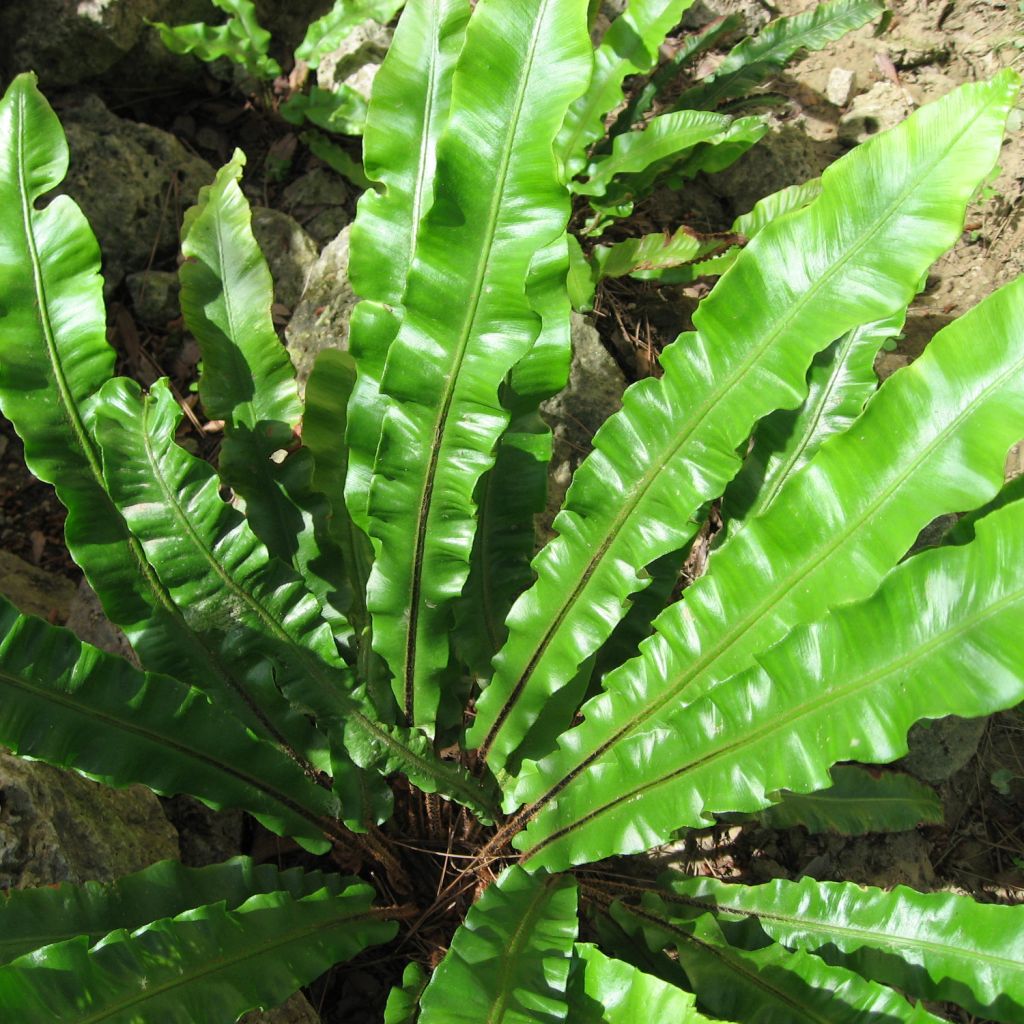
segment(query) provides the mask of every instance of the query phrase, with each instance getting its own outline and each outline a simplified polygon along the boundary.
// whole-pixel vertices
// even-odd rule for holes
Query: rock
[[[855,97],[848,111],[841,115],[838,126],[838,136],[841,141],[849,145],[857,144],[903,121],[910,114],[910,106],[903,90],[888,80],[875,83],[870,90]]]
[[[0,43],[3,62],[12,72],[30,69],[35,70],[44,86],[65,86],[78,83],[106,72],[128,53],[137,42],[145,28],[144,18],[155,17],[159,5],[156,0],[87,0],[77,3],[70,0],[15,0],[3,4],[0,10]]]
[[[771,17],[768,5],[756,0],[696,0],[685,13],[683,19],[683,27],[688,30],[703,28],[715,19],[734,14],[740,15],[742,22],[742,35],[753,34],[767,23]]]
[[[393,33],[387,28],[369,19],[353,30],[342,42],[340,46],[323,57],[317,69],[317,84],[324,89],[336,90],[343,84],[353,89],[369,101],[373,80],[390,46]]]
[[[195,798],[182,794],[161,800],[164,812],[178,832],[181,862],[191,867],[201,867],[222,862],[239,854],[242,847],[244,826],[244,813],[236,809],[214,811]]]
[[[316,168],[293,181],[282,193],[282,206],[319,245],[323,245],[337,237],[350,221],[348,187],[338,175],[326,168]]]
[[[131,273],[127,275],[126,282],[131,299],[135,319],[144,326],[158,329],[165,328],[167,324],[180,316],[179,296],[180,292],[180,281],[177,273],[170,271],[157,271],[152,270]]]
[[[110,653],[123,657],[137,665],[138,661],[127,639],[121,630],[106,617],[98,597],[89,585],[83,578],[72,602],[66,625],[81,640]]]
[[[87,96],[80,104],[61,112],[71,152],[71,163],[65,189],[79,204],[88,218],[101,246],[106,289],[110,293],[129,272],[144,269],[153,258],[159,260],[177,253],[180,213],[195,201],[199,188],[213,179],[214,171],[206,162],[187,151],[173,136],[157,128],[122,119],[111,113],[96,96]]]
[[[830,71],[826,86],[826,97],[830,103],[838,107],[845,107],[849,102],[854,91],[856,75],[854,71],[839,67],[833,67]]]
[[[294,218],[280,211],[255,206],[252,211],[252,231],[268,263],[274,282],[275,301],[284,305],[290,310],[295,308],[301,297],[307,281],[318,256],[318,248],[315,242]]]
[[[326,246],[311,270],[305,290],[285,331],[288,347],[301,385],[307,380],[317,353],[326,348],[348,349],[349,318],[357,300],[348,280],[349,244],[350,229],[346,228],[331,243]]]
[[[720,195],[730,200],[734,214],[747,213],[758,200],[785,187],[817,177],[836,157],[836,146],[810,139],[801,128],[791,124],[775,123],[767,134],[735,163],[710,177],[709,184]]]
[[[903,768],[927,782],[945,781],[965,766],[976,753],[988,722],[987,718],[964,719],[952,716],[942,719],[918,722],[908,733],[909,752],[899,763]]]
[[[255,0],[257,17],[261,25],[271,33],[273,41],[272,49],[283,54],[292,52],[304,36],[309,25],[330,10],[332,6],[332,0],[288,0],[287,4],[278,0]]]
[[[177,835],[163,814],[157,797],[142,785],[116,789],[95,783],[69,771],[64,771],[39,762],[25,761],[0,751],[0,888],[41,886],[62,882],[107,881],[139,870],[159,860],[178,857]]]
[[[541,411],[552,428],[554,441],[549,483],[548,505],[542,534],[547,537],[550,522],[562,502],[573,473],[591,449],[594,434],[607,417],[620,408],[622,395],[627,383],[615,360],[601,342],[599,334],[591,321],[574,312],[571,325],[573,354],[568,384],[565,389],[542,404]]]
[[[46,572],[5,551],[0,550],[0,593],[23,613],[37,616],[52,622],[62,623],[67,620],[76,592],[76,585],[67,578]]]
[[[278,1008],[264,1011],[252,1011],[240,1017],[239,1024],[320,1024],[321,1019],[302,993],[297,992]]]
[[[132,82],[166,81],[152,78],[155,72],[173,66],[202,74],[199,62],[169,54],[157,37],[157,33],[146,24],[146,19],[182,23],[217,15],[206,0],[5,0],[0,6],[0,63],[10,75],[26,70],[35,70],[44,88],[74,85],[106,75],[117,76],[118,68],[130,69]]]

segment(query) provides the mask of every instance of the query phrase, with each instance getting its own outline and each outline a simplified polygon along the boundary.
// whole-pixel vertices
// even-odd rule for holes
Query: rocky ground
[[[175,275],[180,215],[237,145],[248,153],[245,189],[254,207],[254,228],[275,276],[276,319],[301,371],[325,343],[344,343],[353,297],[347,282],[348,232],[358,192],[297,145],[289,125],[260,113],[234,89],[229,74],[165,52],[142,18],[184,21],[209,15],[204,0],[106,0],[76,5],[60,0],[7,0],[0,9],[0,85],[18,71],[34,68],[65,123],[73,157],[66,189],[86,211],[103,248],[110,337],[119,351],[119,369],[146,383],[168,375],[191,415],[183,443],[213,459],[219,443],[193,393],[198,352],[179,319]],[[892,20],[880,35],[868,27],[795,64],[770,88],[786,100],[774,108],[772,133],[732,168],[680,193],[659,192],[636,213],[642,230],[674,229],[684,222],[703,230],[722,230],[763,195],[815,175],[851,146],[957,85],[1024,62],[1024,17],[1019,4],[974,0],[894,0]],[[981,898],[1019,901],[1024,895],[1024,766],[1020,754],[1024,717],[1013,711],[985,723],[942,723],[922,730],[907,768],[940,788],[945,814],[944,824],[854,840],[749,825],[709,830],[670,852],[674,861],[726,876],[759,879],[800,874],[971,891]],[[178,852],[191,863],[205,863],[244,849],[273,857],[276,848],[237,816],[213,817],[185,799],[161,802],[141,788],[112,794],[78,777],[0,755],[0,887],[112,878]],[[593,317],[575,323],[576,358],[569,393],[552,408],[560,443],[552,485],[561,489],[627,382],[652,371],[654,353],[686,326],[702,287],[670,288],[632,282],[602,290]],[[0,590],[24,607],[113,650],[118,644],[61,545],[63,510],[21,466],[19,440],[4,420],[0,424]],[[905,338],[878,365],[883,376],[915,358],[935,331],[1022,270],[1024,135],[1016,116],[995,177],[973,205],[959,245],[937,264],[910,313]],[[698,0],[687,16],[687,31],[727,11],[740,10],[750,28],[810,5],[801,0]],[[257,3],[285,58],[308,22],[328,5],[312,0],[283,4]],[[373,33],[356,38],[340,65],[365,86],[387,40]],[[301,998],[268,1020],[306,1022],[320,1018]],[[1022,469],[1019,452],[1007,470]]]

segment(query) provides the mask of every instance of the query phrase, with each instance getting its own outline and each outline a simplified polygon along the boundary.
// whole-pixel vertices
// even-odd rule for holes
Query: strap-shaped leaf
[[[846,331],[908,303],[926,266],[959,235],[966,202],[996,156],[1004,118],[1019,81],[1011,72],[985,85],[969,86],[920,111],[894,131],[880,135],[831,166],[823,177],[823,194],[809,206],[771,223],[752,240],[694,315],[697,333],[685,335],[662,353],[663,379],[639,382],[626,393],[622,411],[608,419],[595,438],[595,450],[579,468],[555,525],[560,534],[534,560],[539,581],[516,603],[509,617],[510,639],[495,661],[495,676],[479,701],[471,742],[485,747],[492,768],[499,769],[554,691],[574,675],[579,664],[605,640],[628,606],[628,595],[644,586],[638,570],[670,551],[683,549],[695,532],[697,509],[720,492],[739,466],[736,452],[757,419],[775,408],[798,405],[804,396],[806,370],[814,354]]]
[[[300,126],[307,122],[327,131],[338,134],[359,135],[363,133],[368,106],[366,98],[359,91],[344,83],[340,83],[335,89],[325,89],[315,86],[311,87],[308,93],[296,93],[280,106],[280,114],[287,122]]]
[[[202,688],[228,685],[223,672],[187,627],[107,494],[89,410],[96,393],[114,371],[114,350],[106,343],[99,249],[80,208],[63,195],[38,210],[37,203],[61,183],[68,168],[68,148],[58,120],[36,86],[34,75],[16,77],[0,103],[0,206],[10,214],[0,219],[0,403],[25,443],[25,460],[36,477],[53,485],[68,514],[64,530],[69,549],[103,603],[106,614],[126,632],[146,668],[180,674]]]
[[[125,661],[81,643],[69,632],[20,614],[0,599],[0,741],[19,754],[77,770],[114,786],[141,783],[163,794],[188,793],[215,807],[240,807],[251,812],[275,832],[293,835],[319,850],[324,848],[321,820],[337,814],[337,801],[305,776],[299,767],[273,746],[252,736],[241,723],[210,705],[198,691],[169,678],[141,672]]]
[[[746,38],[732,50],[715,72],[702,82],[682,94],[676,102],[677,109],[711,109],[721,102],[742,95],[761,82],[777,73],[801,50],[817,50],[879,16],[886,9],[882,0],[830,0],[800,14],[776,19],[754,36]]]
[[[116,928],[132,931],[158,919],[172,917],[199,906],[223,901],[230,911],[238,908],[253,895],[284,890],[297,899],[329,886],[336,893],[348,881],[338,876],[292,869],[282,872],[270,864],[257,865],[247,857],[236,857],[221,864],[192,869],[172,860],[163,861],[108,884],[90,882],[10,891],[0,903],[0,965],[46,945],[84,936],[91,945]]]
[[[346,748],[359,768],[379,768],[384,775],[401,768],[422,788],[454,796],[473,807],[486,806],[485,789],[452,764],[439,761],[422,739],[378,724],[365,696],[352,688],[351,675],[338,654],[331,631],[319,614],[318,604],[286,566],[270,558],[238,512],[218,497],[219,480],[210,467],[173,443],[181,412],[164,384],[158,382],[144,399],[137,385],[124,379],[111,382],[104,390],[97,421],[111,487],[125,515],[194,629],[217,640],[224,658],[244,672],[260,704],[268,704],[279,686],[296,710],[276,710],[272,719],[289,738],[294,730],[285,726],[311,712],[329,734],[344,735]],[[380,788],[383,781],[369,776],[365,783]]]
[[[136,383],[123,378],[110,381],[102,390],[95,423],[103,451],[105,474],[113,497],[190,627],[218,648],[222,660],[248,685],[241,699],[261,710],[291,743],[304,733],[305,715],[317,711],[327,725],[339,718],[343,691],[352,685],[317,603],[289,568],[272,558],[247,525],[243,516],[219,497],[220,480],[212,468],[177,445],[174,438],[182,414],[165,381],[158,381],[146,398]],[[279,689],[295,707],[280,699]]]
[[[629,75],[649,72],[656,60],[659,48],[666,34],[678,23],[694,0],[631,0],[624,12],[612,22],[595,54],[594,68],[589,87],[569,108],[556,141],[556,151],[565,169],[564,180],[569,180],[581,171],[586,163],[586,148],[604,135],[604,116],[622,101],[622,81]]]
[[[669,159],[680,159],[686,151],[721,134],[732,123],[730,117],[705,111],[682,110],[662,115],[653,119],[641,130],[624,133],[614,139],[611,153],[595,158],[586,169],[586,181],[573,183],[573,191],[590,196],[604,196],[616,175],[639,174]]]
[[[663,1021],[675,1024],[699,1024],[709,1019],[696,1011],[694,995],[644,972],[628,963],[608,957],[591,943],[576,943],[569,982],[569,1013],[566,1024],[646,1024]]]
[[[730,944],[711,913],[692,920],[674,919],[666,906],[653,898],[641,908],[615,906],[612,913],[629,931],[641,931],[650,948],[673,947],[702,1008],[726,1019],[768,1024],[861,1024],[866,1021],[893,1024],[939,1024],[940,1019],[886,987],[863,978],[852,971],[826,964],[823,960],[801,951],[794,953],[776,944],[749,951]]]
[[[947,533],[943,539],[945,543],[963,544],[973,540],[975,527],[978,521],[994,511],[1010,503],[1024,498],[1024,476],[1017,476],[1005,484],[996,496],[980,507],[963,516]]]
[[[541,331],[528,353],[513,369],[501,397],[510,414],[510,423],[500,440],[493,468],[481,478],[475,497],[478,508],[478,523],[467,581],[455,609],[456,641],[460,656],[481,679],[489,675],[491,659],[508,636],[503,622],[516,598],[533,580],[530,564],[536,548],[535,516],[545,510],[548,470],[552,452],[551,430],[538,411],[540,402],[561,390],[567,382],[572,353],[570,324],[571,307],[565,286],[568,267],[568,240],[564,235],[536,255],[526,287],[534,310],[542,319]]]
[[[182,230],[181,307],[187,325],[199,344],[203,360],[199,391],[208,417],[223,420],[225,434],[218,463],[220,476],[244,500],[248,525],[274,556],[292,565],[317,597],[335,632],[347,631],[347,624],[332,602],[343,600],[344,586],[337,568],[341,560],[326,535],[326,508],[311,492],[309,453],[294,453],[282,462],[271,461],[272,454],[292,446],[303,415],[293,366],[272,322],[273,283],[267,263],[252,233],[250,208],[239,185],[245,157],[237,150],[232,160],[220,170],[214,183],[200,191],[197,204],[186,212]]]
[[[193,53],[203,61],[209,62],[225,57],[245,68],[249,74],[258,79],[271,79],[281,74],[280,65],[267,54],[272,36],[258,23],[255,5],[251,0],[210,0],[216,7],[229,14],[227,22],[216,27],[203,22],[174,26],[161,22],[151,23],[158,31],[165,46],[174,53]]]
[[[798,409],[776,411],[762,421],[756,431],[754,445],[741,471],[729,486],[723,499],[723,510],[732,534],[745,522],[764,513],[774,502],[790,477],[806,464],[828,438],[847,429],[857,417],[877,387],[878,381],[874,369],[875,357],[885,341],[900,333],[906,314],[901,311],[895,315],[855,328],[816,356],[808,373],[808,396]]]
[[[834,832],[844,835],[859,835],[876,832],[895,832],[913,829],[920,824],[941,824],[944,820],[943,803],[933,788],[905,773],[890,771],[880,772],[853,765],[836,765],[831,772],[833,785],[827,789],[805,794],[781,793],[779,802],[760,813],[759,818],[772,829],[802,826],[812,833]]]
[[[849,431],[830,440],[788,484],[771,507],[710,556],[705,575],[655,622],[656,636],[643,647],[641,656],[605,678],[606,693],[585,707],[585,722],[539,772],[524,773],[519,799],[536,800],[550,788],[543,778],[560,779],[598,760],[627,736],[639,737],[685,701],[691,701],[740,670],[799,623],[817,619],[831,606],[865,597],[909,549],[922,528],[938,515],[982,503],[999,488],[1007,449],[1018,438],[1024,414],[1023,279],[1017,279],[942,331],[914,365],[888,379]],[[801,525],[798,538],[791,529],[797,520]]]
[[[618,116],[610,131],[613,136],[627,130],[647,114],[658,95],[666,90],[678,76],[683,68],[699,54],[713,47],[722,39],[733,34],[744,22],[738,12],[714,19],[703,30],[684,38],[676,51],[659,66],[657,70],[629,102]]]
[[[575,882],[571,877],[549,875],[543,872],[532,875],[515,865],[505,871],[470,909],[465,922],[455,933],[448,954],[436,970],[422,996],[419,1024],[553,1024],[567,1020],[566,988],[577,927]]]
[[[396,696],[407,721],[431,732],[440,698],[439,677],[448,666],[452,605],[467,577],[475,525],[474,488],[494,460],[493,449],[509,420],[497,394],[508,372],[527,353],[541,327],[523,287],[535,252],[564,234],[569,210],[568,193],[559,183],[550,144],[569,104],[583,89],[592,59],[583,0],[529,0],[513,8],[498,0],[479,0],[455,72],[449,121],[439,144],[434,204],[423,220],[403,302],[403,322],[389,350],[382,386],[386,410],[370,491],[370,531],[376,555],[368,595],[374,627],[374,645],[392,668]]]
[[[331,10],[309,25],[302,41],[295,50],[294,59],[304,61],[310,68],[316,68],[324,56],[335,50],[352,31],[367,20],[373,20],[386,25],[404,5],[404,0],[335,0]]]
[[[370,480],[385,408],[378,392],[387,354],[398,328],[406,282],[423,216],[433,200],[437,144],[448,115],[455,62],[462,47],[471,10],[468,0],[411,0],[405,7],[388,53],[375,79],[363,139],[365,173],[383,188],[367,190],[361,198],[351,235],[349,275],[355,293],[364,300],[354,309],[350,326],[350,350],[356,360],[358,375],[349,405],[346,437],[349,449],[346,497],[352,519],[365,533],[368,529],[367,506]]]
[[[409,962],[403,973],[401,986],[394,986],[389,994],[384,1014],[384,1024],[416,1024],[419,1010],[419,1000],[427,984],[428,978],[422,967],[417,962]]]
[[[597,245],[593,252],[594,276],[598,278],[619,277],[635,273],[676,267],[703,259],[728,245],[733,239],[716,235],[704,236],[684,225],[670,236],[664,235],[648,235],[608,245]]]
[[[828,768],[840,760],[890,761],[906,752],[906,732],[916,720],[956,714],[966,718],[998,711],[1024,699],[1024,636],[1018,626],[1024,605],[1024,579],[1005,570],[1024,555],[1024,505],[1015,504],[992,514],[979,524],[977,540],[963,547],[935,549],[909,560],[890,573],[876,593],[861,603],[842,606],[811,625],[799,627],[758,658],[759,663],[699,698],[662,715],[657,726],[617,742],[610,757],[570,779],[516,841],[533,865],[555,867],[657,845],[679,828],[706,825],[712,812],[757,811],[771,802],[768,794],[783,787],[801,794],[829,786]]]
[[[757,886],[723,884],[712,878],[676,878],[670,883],[673,894],[666,903],[708,910],[727,920],[755,919],[770,937],[790,948],[809,951],[919,998],[954,1002],[987,1019],[1015,1022],[1024,1017],[1024,907],[981,904],[955,893],[919,893],[902,885],[891,891],[851,883],[777,880]]]
[[[202,907],[175,918],[158,921],[132,934],[116,931],[91,950],[85,937],[58,944],[0,968],[0,1001],[13,1018],[26,1024],[73,1021],[77,1024],[129,1024],[140,1021],[160,1021],[169,1024],[223,1024],[254,1007],[273,1007],[335,964],[393,936],[397,926],[372,907],[373,890],[354,881],[339,892],[329,887],[298,900],[283,892],[255,896],[237,911],[227,911],[222,903]]]

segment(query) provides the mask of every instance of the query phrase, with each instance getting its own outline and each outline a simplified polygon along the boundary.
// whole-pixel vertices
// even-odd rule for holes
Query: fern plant
[[[176,443],[180,412],[168,388],[111,377],[96,243],[79,209],[58,188],[69,160],[60,125],[28,74],[15,80],[0,104],[0,402],[25,442],[26,461],[68,507],[67,546],[136,652],[139,667],[80,643],[68,632],[0,605],[0,740],[16,751],[118,786],[132,782],[248,811],[268,828],[372,881],[236,861],[196,871],[165,862],[113,885],[17,892],[0,905],[0,1006],[17,1022],[228,1022],[250,1007],[273,1005],[335,964],[393,939],[411,961],[385,1010],[388,1023],[682,1021],[936,1021],[922,1001],[952,1001],[987,1019],[1024,1021],[1024,911],[958,897],[808,880],[745,887],[703,878],[625,881],[601,861],[648,850],[728,813],[759,813],[785,797],[828,789],[834,764],[897,759],[916,719],[987,714],[1023,699],[1024,503],[1001,489],[1006,450],[1024,434],[1024,281],[1011,282],[940,333],[920,359],[876,389],[872,356],[895,331],[928,266],[960,235],[968,200],[993,166],[1020,81],[1012,72],[961,88],[828,168],[815,199],[765,220],[661,359],[661,375],[633,385],[578,470],[548,544],[532,558],[551,438],[537,404],[564,385],[569,359],[569,175],[556,141],[574,116],[599,117],[585,0],[410,0],[375,86],[364,133],[369,190],[352,233],[351,278],[363,300],[352,319],[351,353],[325,352],[301,397],[270,317],[271,279],[251,235],[238,154],[201,196],[183,224],[182,310],[203,351],[203,407],[226,428],[217,471]],[[681,564],[713,501],[721,497],[726,537],[681,599],[660,588],[659,567]],[[918,532],[938,515],[978,509],[957,541],[905,559]]]

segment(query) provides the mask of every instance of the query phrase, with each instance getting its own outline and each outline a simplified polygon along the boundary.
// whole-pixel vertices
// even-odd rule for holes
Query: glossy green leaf
[[[236,709],[256,715],[274,737],[287,743],[312,742],[304,715],[315,709],[325,726],[340,720],[345,691],[352,685],[317,603],[289,568],[271,557],[238,511],[219,497],[220,480],[211,467],[174,443],[181,412],[166,383],[159,380],[144,399],[137,383],[117,378],[102,388],[96,427],[104,453],[104,467],[112,495],[191,629],[214,646],[234,677],[245,679],[245,689],[226,694]],[[303,756],[315,758],[315,752],[298,747]],[[295,706],[290,709],[279,691]]]
[[[879,384],[873,366],[878,352],[887,340],[899,335],[905,318],[905,310],[898,314],[854,328],[815,357],[807,376],[807,397],[798,409],[776,411],[764,419],[756,428],[754,444],[740,472],[729,486],[723,498],[723,514],[728,521],[730,534],[741,528],[743,523],[765,512],[774,502],[790,477],[809,461],[828,438],[847,429],[860,413]]]
[[[662,115],[653,119],[640,130],[628,132],[616,137],[610,154],[595,158],[586,169],[586,180],[572,184],[575,192],[590,196],[603,196],[614,178],[626,174],[639,174],[669,159],[679,160],[686,151],[721,134],[731,123],[729,116],[701,111],[684,110]]]
[[[107,884],[89,881],[80,886],[71,883],[10,891],[0,903],[0,964],[44,946],[84,936],[91,945],[115,929],[134,930],[158,919],[172,917],[199,906],[224,901],[227,910],[235,910],[254,894],[287,891],[297,899],[328,887],[335,893],[347,882],[339,876],[292,869],[283,872],[269,864],[258,865],[248,858],[237,857],[223,863],[201,868],[188,868],[176,861],[166,860]]]
[[[343,83],[335,89],[326,89],[314,86],[306,93],[296,93],[280,106],[281,116],[291,124],[298,125],[308,122],[326,131],[338,134],[359,135],[363,133],[367,112],[367,99],[359,92]]]
[[[19,613],[0,598],[0,741],[17,753],[63,767],[70,766],[98,780],[121,786],[139,782],[163,794],[188,793],[215,807],[242,807],[280,834],[290,834],[316,848],[324,849],[322,821],[337,813],[337,802],[310,781],[296,764],[271,745],[253,737],[243,725],[212,706],[198,691],[166,677],[141,672],[125,661],[79,642],[71,633]]]
[[[455,62],[462,47],[470,11],[468,0],[410,0],[402,15],[390,49],[374,81],[363,139],[365,174],[381,188],[363,193],[351,234],[349,276],[355,293],[364,300],[353,311],[350,328],[350,349],[357,363],[358,377],[350,402],[346,438],[350,452],[346,496],[353,521],[366,533],[368,529],[367,506],[370,478],[381,432],[385,406],[378,392],[387,354],[398,328],[407,276],[419,234],[421,219],[432,201],[438,139],[447,120]]]
[[[455,933],[446,957],[435,971],[421,999],[420,1024],[554,1024],[567,1020],[566,988],[577,927],[575,881],[569,876],[531,875],[515,865],[505,871],[470,909],[465,921]]]
[[[798,623],[813,621],[834,605],[866,597],[912,545],[920,530],[938,515],[983,501],[999,488],[1006,451],[1018,435],[1024,414],[1023,277],[1000,290],[939,334],[916,364],[890,378],[847,433],[832,438],[801,472],[792,477],[773,506],[711,555],[705,575],[655,623],[656,633],[636,659],[605,678],[606,693],[584,708],[585,723],[564,741],[564,748],[520,786],[520,800],[546,799],[543,775],[559,779],[598,762],[628,736],[632,744],[663,725],[681,707],[746,667]],[[901,423],[898,444],[892,426]]]
[[[372,188],[372,184],[366,175],[359,159],[353,156],[342,146],[328,138],[317,130],[308,130],[300,133],[300,141],[309,148],[311,152],[333,170],[360,189]]]
[[[68,548],[102,601],[106,614],[126,632],[145,668],[178,674],[190,683],[215,690],[228,684],[222,668],[188,628],[108,495],[91,423],[91,410],[97,392],[113,372],[115,353],[106,341],[99,249],[80,209],[66,196],[59,196],[39,210],[38,202],[60,184],[68,168],[68,148],[57,118],[36,87],[34,75],[17,76],[0,103],[0,208],[21,213],[0,218],[0,406],[25,441],[25,460],[36,477],[54,485],[58,497],[69,510],[64,532]]]
[[[245,156],[237,150],[232,161],[221,169],[214,184],[201,190],[197,204],[186,212],[182,231],[181,306],[186,323],[198,342],[202,356],[200,394],[207,416],[224,421],[225,435],[218,462],[220,475],[244,501],[249,526],[274,555],[293,565],[323,602],[336,593],[340,584],[326,568],[313,512],[315,504],[301,486],[313,467],[302,467],[303,456],[293,456],[284,464],[271,460],[272,455],[292,446],[303,415],[294,368],[276,332],[271,315],[273,284],[268,266],[252,234],[250,208],[239,186]]]
[[[604,134],[604,116],[622,101],[621,84],[628,75],[644,73],[652,68],[665,35],[678,23],[694,0],[631,0],[624,11],[611,24],[595,54],[593,72],[588,89],[569,108],[556,141],[556,151],[565,169],[564,180],[570,180],[586,166],[586,149]]]
[[[974,532],[977,522],[992,512],[1010,503],[1024,498],[1024,475],[1014,478],[1005,484],[998,494],[987,503],[965,515],[949,530],[944,538],[944,542],[956,544],[966,543],[974,539]]]
[[[715,236],[703,236],[684,225],[672,235],[649,235],[607,245],[596,246],[591,257],[594,265],[594,273],[598,278],[619,277],[640,272],[675,267],[702,259],[722,248],[727,243]]]
[[[123,511],[193,628],[217,640],[223,657],[243,671],[260,707],[269,706],[280,688],[295,710],[276,709],[270,719],[289,740],[310,712],[330,735],[343,736],[345,748],[359,768],[374,768],[384,775],[401,768],[423,789],[455,796],[476,809],[487,807],[486,786],[436,757],[422,738],[379,724],[364,694],[354,689],[351,674],[338,654],[331,631],[320,616],[318,604],[286,566],[270,558],[237,512],[219,498],[216,473],[173,442],[180,413],[167,388],[158,382],[144,400],[135,383],[117,379],[104,388],[98,425],[112,488]],[[368,776],[365,785],[384,783]],[[322,767],[322,751],[313,762]]]
[[[760,1024],[861,1024],[867,1020],[877,1024],[939,1024],[940,1019],[890,989],[801,951],[795,953],[775,944],[750,951],[731,945],[710,913],[689,921],[674,919],[664,905],[652,899],[642,908],[615,908],[616,917],[634,931],[641,930],[650,948],[673,947],[701,1008],[727,1019]]]
[[[676,109],[711,109],[724,101],[742,95],[761,82],[775,75],[801,50],[819,50],[849,32],[866,24],[880,15],[886,9],[882,0],[831,0],[799,14],[776,19],[754,36],[747,37],[732,50],[715,72],[702,82],[681,94],[676,103]]]
[[[742,26],[743,19],[737,12],[715,19],[702,30],[684,38],[674,53],[662,63],[651,77],[629,102],[616,119],[610,133],[614,135],[627,130],[649,112],[659,94],[665,92],[689,62],[699,54],[715,46],[721,40],[731,35]]]
[[[210,62],[224,57],[241,66],[256,79],[269,80],[281,74],[280,65],[268,55],[271,36],[257,21],[255,4],[250,0],[210,0],[216,7],[230,15],[224,25],[215,26],[199,22],[174,27],[160,21],[151,23],[158,31],[164,45],[173,52],[181,54],[191,53],[203,61]]]
[[[732,226],[733,232],[752,238],[770,223],[787,213],[802,209],[819,197],[822,189],[822,178],[814,178],[797,185],[788,186],[757,201],[750,211],[737,217]]]
[[[569,982],[569,1013],[566,1024],[646,1024],[663,1021],[675,1024],[698,1024],[709,1019],[696,1011],[693,995],[658,978],[645,973],[628,963],[608,957],[592,944],[577,942]]]
[[[669,907],[677,901],[688,908],[712,910],[716,916],[730,920],[755,919],[768,935],[785,946],[814,953],[917,997],[960,1004],[982,1018],[1013,1022],[1024,1019],[1024,907],[981,904],[965,896],[941,892],[922,894],[901,885],[890,891],[850,883],[778,880],[755,886],[725,884],[709,878],[677,879],[672,880]]]
[[[767,826],[775,829],[802,826],[812,833],[834,832],[844,835],[860,835],[876,832],[896,832],[910,830],[921,824],[942,824],[944,820],[942,801],[934,789],[905,773],[873,771],[856,765],[836,765],[831,772],[833,785],[827,789],[805,794],[781,793],[779,802],[761,812],[759,818]]]
[[[309,67],[316,68],[325,56],[339,47],[349,34],[367,20],[373,20],[383,24],[388,23],[404,5],[404,0],[335,0],[331,10],[308,26],[304,38],[295,51],[295,59],[304,61]]]
[[[990,84],[967,87],[920,111],[898,128],[851,152],[825,172],[821,197],[805,209],[774,221],[753,239],[694,315],[697,333],[684,335],[661,354],[664,377],[635,384],[625,395],[623,409],[605,423],[595,438],[595,450],[580,467],[554,525],[559,534],[534,561],[539,581],[518,600],[509,617],[510,639],[495,661],[495,676],[479,700],[471,742],[485,747],[492,769],[499,769],[549,699],[604,640],[628,608],[628,595],[645,585],[638,571],[665,553],[683,549],[696,531],[699,507],[720,493],[739,466],[736,452],[757,419],[775,408],[798,405],[805,397],[805,374],[814,354],[857,325],[885,316],[910,300],[927,265],[960,234],[964,207],[997,154],[1001,128],[1018,81],[1008,74]],[[615,722],[630,729],[631,713],[616,712]],[[757,594],[747,573],[741,586],[745,595]],[[849,195],[865,196],[864,205],[851,205]],[[822,510],[835,507],[834,489]],[[991,352],[995,361],[1009,342]]]
[[[812,625],[796,627],[785,639],[758,657],[758,663],[686,704],[677,703],[654,724],[614,742],[613,754],[566,781],[515,843],[533,865],[553,867],[656,846],[678,829],[708,824],[712,813],[760,810],[771,802],[768,794],[782,787],[801,794],[829,786],[829,768],[839,760],[892,761],[906,752],[906,732],[916,720],[954,714],[967,717],[994,713],[1024,699],[1024,637],[1018,627],[1024,603],[1024,581],[1003,570],[1024,554],[1024,505],[1010,505],[980,521],[977,540],[963,547],[933,549],[907,561],[888,575],[872,598],[838,608]]]
[[[541,402],[561,390],[567,382],[572,354],[570,321],[571,309],[566,289],[568,266],[568,239],[564,235],[535,256],[526,288],[533,310],[541,317],[541,330],[526,356],[514,367],[500,397],[511,418],[499,443],[493,468],[480,479],[475,497],[478,513],[469,576],[455,608],[456,643],[461,657],[481,679],[489,675],[491,659],[507,638],[504,621],[514,601],[533,579],[530,564],[536,548],[535,517],[544,511],[547,494],[548,465],[552,452],[551,430],[538,411]]]
[[[419,1001],[428,980],[427,976],[422,967],[416,962],[411,962],[406,967],[403,973],[401,986],[394,986],[389,994],[384,1014],[384,1024],[416,1024],[419,1011]]]
[[[452,605],[467,577],[475,527],[474,486],[494,462],[493,450],[509,419],[497,392],[508,373],[532,346],[541,326],[523,286],[535,252],[564,234],[569,211],[568,194],[559,183],[550,144],[569,104],[584,88],[593,50],[584,30],[583,0],[532,0],[512,8],[498,0],[480,0],[471,19],[454,77],[449,120],[438,149],[434,203],[421,224],[403,303],[403,321],[390,347],[381,388],[386,411],[369,495],[370,531],[376,556],[368,591],[375,647],[393,671],[395,693],[407,721],[431,732],[441,698],[440,678],[449,664]]]
[[[327,888],[298,900],[283,892],[255,896],[235,912],[219,904],[201,907],[174,918],[158,921],[134,933],[114,932],[91,950],[85,937],[54,945],[0,968],[0,1003],[22,1024],[50,1024],[54,1021],[74,1021],[78,1024],[138,1024],[143,1021],[160,1021],[169,1024],[222,1024],[255,1007],[273,1007],[340,961],[349,959],[370,945],[386,942],[397,929],[370,905],[374,894],[370,887],[354,881],[340,892]]]

